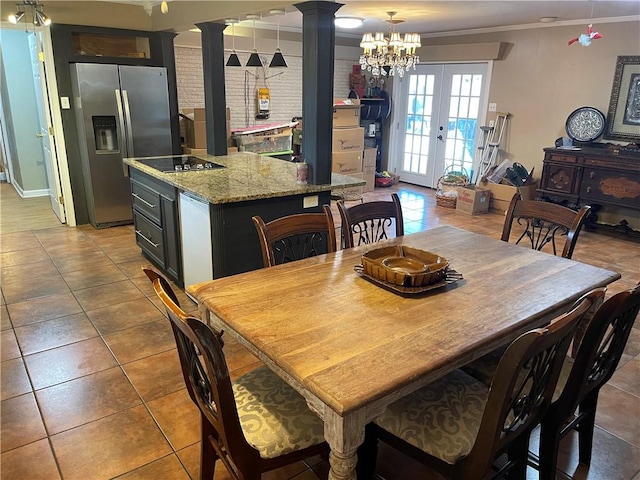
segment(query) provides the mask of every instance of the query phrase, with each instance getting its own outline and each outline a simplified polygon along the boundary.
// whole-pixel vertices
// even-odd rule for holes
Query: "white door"
[[[28,36],[30,48],[38,114],[39,128],[36,135],[41,141],[47,175],[51,205],[53,211],[62,223],[66,222],[58,163],[54,148],[52,148],[53,140],[53,132],[45,74],[43,65],[44,57],[40,33],[33,33]]]
[[[396,99],[394,112],[396,139],[392,157],[397,159],[395,167],[402,181],[434,188],[445,170],[459,172],[463,170],[471,177],[473,169],[480,121],[484,119],[487,63],[470,64],[452,64],[418,65],[415,71],[410,71],[394,88]]]

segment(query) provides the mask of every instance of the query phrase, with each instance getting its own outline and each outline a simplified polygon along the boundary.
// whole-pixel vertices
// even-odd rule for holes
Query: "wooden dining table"
[[[356,451],[364,439],[365,425],[383,412],[387,405],[498,347],[509,343],[522,333],[545,324],[568,309],[580,296],[596,287],[605,286],[621,277],[616,272],[541,252],[449,226],[442,226],[386,241],[188,286],[187,291],[198,300],[201,317],[236,339],[301,394],[311,409],[325,422],[325,437],[331,448],[329,478],[333,480],[355,479]],[[407,246],[435,253],[449,260],[451,269],[462,275],[462,280],[420,294],[395,292],[366,279],[353,269],[366,251],[396,244]]]

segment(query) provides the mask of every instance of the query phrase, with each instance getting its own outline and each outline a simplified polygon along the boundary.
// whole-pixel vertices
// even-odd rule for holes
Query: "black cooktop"
[[[224,168],[224,166],[192,156],[184,155],[182,156],[159,157],[157,158],[139,159],[138,162],[142,163],[152,168],[160,171],[166,173],[188,172],[195,171],[207,171],[215,169]]]

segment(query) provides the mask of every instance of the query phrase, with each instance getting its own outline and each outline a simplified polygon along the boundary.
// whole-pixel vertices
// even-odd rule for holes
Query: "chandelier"
[[[363,51],[359,62],[362,68],[371,72],[373,76],[387,75],[392,76],[396,75],[403,77],[405,73],[416,66],[419,62],[419,57],[416,53],[416,49],[421,46],[420,34],[414,33],[406,33],[403,38],[400,33],[395,32],[395,25],[405,21],[392,18],[398,12],[387,12],[390,18],[386,20],[390,25],[389,36],[385,37],[385,32],[365,33],[360,44]]]

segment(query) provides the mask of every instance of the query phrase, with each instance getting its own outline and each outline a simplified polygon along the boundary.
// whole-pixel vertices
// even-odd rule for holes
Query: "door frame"
[[[58,166],[57,170],[64,200],[66,222],[67,226],[77,226],[76,219],[65,140],[62,119],[61,109],[55,71],[55,67],[50,28],[44,27],[36,29],[43,34],[41,44],[43,48],[44,58],[43,66],[46,74],[46,88],[42,96],[49,105],[44,107],[49,108],[51,125],[53,130],[52,141],[53,147],[52,152],[57,160]],[[2,130],[2,139],[6,156],[5,158],[8,176],[7,180],[12,183],[13,175],[13,167],[11,153],[10,141],[6,128],[6,119],[4,115],[4,109],[0,108],[0,126]],[[0,27],[4,29],[23,29],[24,25],[14,25],[8,22],[0,21]],[[0,107],[3,100],[0,97]]]
[[[66,217],[57,160],[54,149],[52,124],[48,98],[45,97],[46,89],[46,74],[44,70],[44,55],[42,45],[42,35],[40,31],[36,31],[27,34],[33,74],[39,129],[38,135],[41,139],[41,147],[45,164],[50,201],[52,209],[62,224],[66,222]]]
[[[42,28],[40,37],[44,55],[43,67],[45,72],[46,86],[43,96],[50,115],[51,126],[53,130],[53,146],[52,155],[54,159],[54,172],[58,172],[63,198],[66,224],[70,226],[76,226],[76,220],[73,195],[71,187],[70,174],[62,121],[61,104],[62,100],[59,96],[55,68],[50,28]]]
[[[389,161],[388,166],[388,170],[393,172],[399,174],[401,164],[403,157],[398,152],[404,130],[399,127],[406,124],[406,98],[401,97],[403,86],[402,82],[408,81],[408,75],[402,78],[395,77],[392,87],[394,101],[392,107],[390,123]],[[421,62],[420,65],[428,66],[433,65],[439,66],[476,64],[481,63],[486,64],[486,80],[484,92],[480,102],[478,121],[478,125],[484,125],[487,115],[493,65],[493,60],[474,60],[469,61],[429,62]],[[481,132],[478,127],[476,134],[475,140],[476,150],[481,137]],[[474,154],[474,172],[477,168],[476,162],[477,160]],[[402,182],[402,175],[400,179]]]

